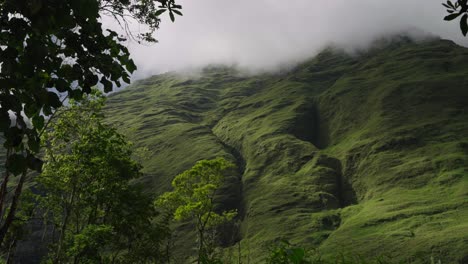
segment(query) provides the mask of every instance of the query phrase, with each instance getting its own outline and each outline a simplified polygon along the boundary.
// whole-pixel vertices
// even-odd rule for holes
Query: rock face
[[[278,74],[267,74],[245,77],[229,67],[207,67],[198,77],[189,77],[173,74],[163,74],[140,81],[109,98],[107,110],[108,120],[121,128],[144,154],[145,184],[155,193],[167,191],[174,176],[190,167],[198,160],[223,156],[237,163],[239,170],[228,177],[224,192],[218,197],[221,207],[239,209],[239,232],[224,240],[226,248],[240,240],[245,252],[251,252],[253,259],[261,255],[262,245],[280,238],[309,247],[317,247],[325,257],[340,253],[371,257],[384,255],[400,260],[428,261],[432,257],[446,263],[460,262],[468,256],[468,107],[468,50],[443,39],[417,43],[402,40],[388,42],[365,53],[351,56],[334,49],[328,49],[292,70]],[[178,243],[183,249],[190,246],[189,234],[181,232]]]

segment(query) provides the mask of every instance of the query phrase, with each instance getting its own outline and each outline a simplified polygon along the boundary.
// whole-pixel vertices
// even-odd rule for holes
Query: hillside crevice
[[[243,220],[245,215],[245,203],[243,191],[243,184],[242,177],[244,173],[246,165],[246,161],[240,152],[234,147],[221,140],[222,139],[212,132],[213,135],[217,138],[219,143],[223,146],[224,150],[234,158],[234,162],[236,166],[235,170],[225,179],[225,183],[220,192],[222,194],[219,198],[220,204],[217,210],[237,210],[237,221],[232,222],[221,226],[222,232],[220,232],[219,242],[221,246],[226,247],[232,246],[242,239],[240,228],[240,224]]]
[[[305,106],[301,106],[295,111],[299,112],[292,125],[288,132],[290,133],[300,140],[309,142],[319,149],[325,149],[328,145],[328,136],[326,131],[325,126],[321,125],[320,118],[319,110],[315,103],[311,103],[310,105]]]
[[[245,160],[239,151],[235,148],[231,146],[220,140],[219,142],[221,143],[226,151],[234,157],[236,166],[237,181],[238,189],[238,195],[235,195],[240,199],[237,199],[231,203],[229,207],[233,207],[237,209],[240,217],[243,218],[243,198],[242,200],[243,194],[243,188],[242,177],[244,173],[246,164]]]
[[[350,183],[349,174],[343,174],[343,167],[341,161],[338,159],[324,155],[319,157],[315,165],[331,169],[332,170],[324,175],[327,178],[331,177],[331,182],[335,184],[326,184],[326,181],[322,182],[324,186],[331,186],[325,190],[335,196],[337,204],[335,205],[340,208],[343,208],[357,203],[355,191]]]

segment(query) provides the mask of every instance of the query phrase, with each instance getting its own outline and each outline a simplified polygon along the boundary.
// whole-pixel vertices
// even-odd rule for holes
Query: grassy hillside
[[[144,155],[145,183],[150,191],[157,193],[169,190],[172,177],[191,167],[198,160],[222,156],[238,163],[238,172],[230,175],[224,191],[219,200],[223,207],[240,209],[241,228],[238,235],[225,243],[231,245],[241,239],[244,251],[252,253],[253,259],[260,254],[263,245],[282,237],[295,243],[318,248],[325,257],[341,252],[371,257],[386,255],[398,260],[428,261],[431,256],[443,259],[446,264],[468,259],[468,132],[468,50],[457,46],[451,42],[439,40],[417,43],[402,40],[387,43],[361,55],[351,56],[333,49],[328,49],[287,73],[244,77],[231,68],[219,67],[206,68],[200,76],[189,77],[172,74],[159,75],[141,81],[110,97],[107,109],[109,120],[127,134]],[[190,240],[180,239],[179,244],[187,248]]]

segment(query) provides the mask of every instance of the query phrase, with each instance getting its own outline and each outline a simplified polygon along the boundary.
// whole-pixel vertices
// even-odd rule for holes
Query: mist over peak
[[[128,43],[131,53],[139,69],[133,78],[138,79],[169,71],[181,71],[190,72],[211,64],[222,64],[233,65],[250,73],[268,72],[291,67],[315,55],[326,47],[332,45],[351,53],[364,51],[370,47],[374,47],[377,39],[391,39],[395,36],[408,36],[413,40],[422,40],[437,37],[451,40],[460,45],[468,44],[461,34],[457,24],[443,21],[445,11],[439,0],[387,1],[363,0],[340,0],[330,1],[320,0],[316,1],[296,0],[286,5],[282,2],[270,0],[250,1],[205,0],[199,1],[180,0],[184,15],[172,23],[166,18],[161,24],[161,29],[155,34],[160,43],[149,46],[139,45],[135,43]]]

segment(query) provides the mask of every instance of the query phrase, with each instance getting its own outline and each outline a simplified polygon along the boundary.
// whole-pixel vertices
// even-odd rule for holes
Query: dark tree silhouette
[[[463,35],[466,36],[468,32],[468,0],[457,0],[456,2],[452,3],[451,1],[447,1],[447,2],[442,4],[443,6],[447,8],[447,12],[449,13],[444,19],[444,20],[449,21],[454,20],[460,17],[460,28]]]

